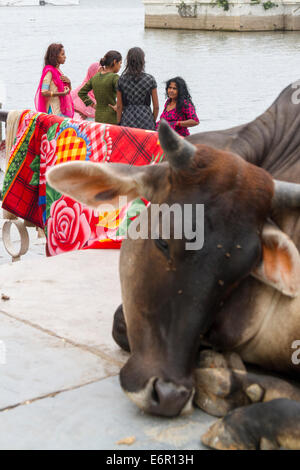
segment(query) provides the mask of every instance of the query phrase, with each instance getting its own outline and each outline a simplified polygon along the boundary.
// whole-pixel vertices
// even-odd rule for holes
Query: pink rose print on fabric
[[[99,217],[96,217],[94,211],[66,196],[63,196],[53,203],[50,210],[50,216],[47,223],[48,239],[48,251],[51,256],[70,251],[80,249],[87,245],[90,239],[96,236],[96,227]]]
[[[41,141],[40,154],[40,184],[45,184],[46,182],[45,173],[46,175],[46,169],[51,166],[55,165],[57,159],[56,150],[56,140],[54,139],[50,141],[48,141],[47,136],[45,133],[42,137]]]

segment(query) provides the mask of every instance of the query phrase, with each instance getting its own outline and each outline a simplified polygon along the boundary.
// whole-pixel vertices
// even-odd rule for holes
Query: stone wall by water
[[[145,28],[183,29],[208,30],[247,31],[261,31],[278,30],[287,31],[300,30],[300,0],[228,0],[171,0],[167,1],[159,0],[144,0],[145,12]]]

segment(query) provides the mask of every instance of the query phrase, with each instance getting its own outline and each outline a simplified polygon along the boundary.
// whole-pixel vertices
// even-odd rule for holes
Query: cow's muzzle
[[[136,392],[128,392],[123,388],[128,397],[140,408],[145,412],[150,414],[169,417],[174,417],[180,415],[185,415],[192,412],[193,406],[192,406],[194,394],[195,393],[194,388],[190,389],[183,385],[178,385],[172,382],[163,380],[159,378],[151,377],[144,388]]]

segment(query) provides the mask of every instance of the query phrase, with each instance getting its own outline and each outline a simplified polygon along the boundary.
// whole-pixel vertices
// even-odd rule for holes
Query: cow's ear
[[[283,294],[291,297],[295,297],[299,294],[300,286],[300,257],[298,249],[289,237],[277,227],[267,222],[262,230],[262,260],[260,265],[251,272],[254,277],[278,290]]]
[[[52,187],[61,193],[66,195],[95,209],[108,204],[118,208],[119,204],[124,205],[124,199],[119,200],[120,196],[125,196],[128,202],[138,197],[144,197],[150,201],[155,190],[158,190],[162,179],[166,173],[166,164],[150,165],[136,167],[124,164],[106,163],[99,163],[79,161],[56,165],[47,172],[47,181]]]

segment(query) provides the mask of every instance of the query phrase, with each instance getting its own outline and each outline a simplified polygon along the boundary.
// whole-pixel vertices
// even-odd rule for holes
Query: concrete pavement
[[[132,404],[121,390],[117,373],[128,357],[114,342],[111,335],[113,313],[121,301],[118,268],[119,250],[92,250],[72,252],[52,258],[46,258],[43,253],[43,241],[36,245],[32,244],[26,259],[13,263],[5,263],[0,266],[1,291],[0,316],[0,449],[113,449],[118,450],[153,449],[201,449],[200,436],[215,419],[198,410],[185,418],[165,419],[145,415]]]

